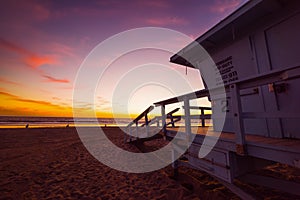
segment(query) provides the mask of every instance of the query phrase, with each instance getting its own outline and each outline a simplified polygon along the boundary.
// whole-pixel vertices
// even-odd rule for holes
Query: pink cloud
[[[31,67],[33,68],[37,68],[43,65],[48,64],[54,64],[58,62],[52,57],[46,56],[30,55],[32,56],[27,57],[25,60],[26,64]]]
[[[222,0],[217,0],[210,8],[211,11],[215,13],[224,13],[224,12],[232,10],[236,8],[241,4],[241,0],[226,0],[220,1]]]
[[[43,75],[44,78],[46,78],[47,82],[62,83],[69,83],[70,81],[66,79],[58,79],[48,75]]]
[[[18,45],[4,39],[0,38],[0,47],[5,49],[16,53],[22,56],[24,62],[29,66],[33,68],[37,68],[45,64],[53,64],[57,63],[57,61],[52,55],[52,57],[44,55],[38,55]]]
[[[147,23],[151,25],[157,26],[174,25],[184,25],[189,23],[184,19],[179,18],[175,17],[169,17],[167,18],[151,18],[146,20],[146,24]]]

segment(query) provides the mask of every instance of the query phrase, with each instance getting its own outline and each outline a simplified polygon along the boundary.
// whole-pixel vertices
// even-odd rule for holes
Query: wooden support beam
[[[149,123],[147,113],[145,113],[145,117],[144,115],[145,119],[146,132],[146,136],[149,137]]]
[[[134,122],[136,123],[136,138],[138,138],[138,121]]]
[[[201,120],[202,127],[205,127],[205,119],[203,117]],[[201,108],[201,117],[204,116],[204,110],[205,109]]]
[[[175,148],[173,148],[172,153],[172,168],[173,166],[174,173],[173,175],[175,179],[178,177],[178,161],[179,163],[178,159],[177,161],[178,153]]]
[[[186,132],[188,144],[190,142],[191,132],[191,126],[190,111],[189,107],[190,107],[189,99],[187,97],[184,101],[184,105],[185,109],[184,108],[185,118],[185,130]]]
[[[230,86],[231,92],[231,105],[234,115],[235,137],[236,135],[236,150],[237,154],[242,155],[246,155],[247,153],[245,137],[245,130],[242,115],[242,111],[241,100],[238,86],[237,84],[233,84]]]
[[[161,117],[162,122],[163,132],[165,135],[166,131],[166,117],[165,110],[165,106],[163,103],[161,106],[161,113],[162,119]]]

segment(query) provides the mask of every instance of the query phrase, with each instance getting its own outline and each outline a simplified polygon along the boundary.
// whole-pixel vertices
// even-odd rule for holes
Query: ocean
[[[73,117],[30,117],[8,116],[0,116],[0,128],[24,128],[28,125],[29,128],[58,127],[67,127],[65,126],[73,127],[75,126],[74,119]],[[117,120],[110,118],[76,118],[76,126],[127,126],[131,119],[115,119]]]
[[[0,128],[35,128],[68,127],[74,127],[75,125],[73,117],[29,117],[9,116],[0,116]],[[112,127],[124,127],[128,125],[133,119],[123,118],[114,119],[112,118],[76,118],[76,127],[94,127],[98,126],[105,127],[105,126]],[[200,124],[199,120],[192,119],[192,126],[199,126]],[[180,126],[184,126],[184,120],[182,120],[174,124]],[[210,120],[206,120],[206,124],[209,125],[211,124]],[[141,119],[140,124],[145,123]],[[152,125],[155,126],[155,124]]]

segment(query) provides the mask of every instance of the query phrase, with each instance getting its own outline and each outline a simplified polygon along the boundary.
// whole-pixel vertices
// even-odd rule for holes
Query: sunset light
[[[173,29],[181,32],[193,38],[208,29],[232,11],[244,3],[244,1],[234,0],[230,1],[201,1],[200,7],[197,1],[180,5],[171,1],[140,1],[130,4],[124,2],[96,1],[89,4],[60,2],[59,4],[50,1],[42,2],[33,1],[13,3],[6,2],[1,7],[2,23],[1,21],[0,50],[1,73],[0,77],[1,99],[2,105],[0,111],[0,115],[21,116],[72,116],[72,97],[74,86],[74,81],[78,70],[85,58],[95,46],[108,38],[120,32],[135,28],[151,26],[155,26]],[[101,100],[95,103],[96,109],[86,106],[81,108],[82,115],[86,117],[96,115],[100,117],[112,117],[112,95],[111,90],[116,78],[114,75],[121,74],[125,63],[127,68],[137,64],[136,58],[148,57],[149,52],[145,51],[126,59],[126,63],[122,62],[114,66],[107,76],[106,85],[111,85],[107,88],[102,88],[106,91],[96,98]],[[191,73],[185,74],[185,68],[169,63],[170,54],[160,55],[160,61],[187,77],[191,82],[194,90],[204,88],[199,78],[199,73]],[[133,116],[147,107],[149,102],[134,101],[135,110]],[[149,98],[153,100],[171,97],[166,94]],[[188,43],[180,42],[176,46],[178,50]],[[119,116],[124,116],[118,111],[114,111]],[[130,12],[134,8],[135,12]]]

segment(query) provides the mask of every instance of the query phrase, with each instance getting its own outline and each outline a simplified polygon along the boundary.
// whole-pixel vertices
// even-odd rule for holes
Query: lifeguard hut
[[[281,70],[294,68],[300,66],[300,54],[298,50],[300,45],[300,1],[290,0],[279,1],[275,0],[267,0],[259,1],[255,0],[249,2],[226,18],[200,37],[195,40],[198,43],[208,52],[215,62],[222,79],[215,81],[224,82],[225,86],[237,82],[245,81],[248,79],[257,77]],[[300,119],[300,109],[299,105],[300,95],[300,79],[292,79],[262,85],[258,82],[257,86],[240,89],[241,103],[242,112],[263,112],[264,116],[259,115],[243,119],[246,134],[252,134],[275,138],[296,138],[300,139],[299,125]],[[227,114],[226,122],[222,130],[226,132],[234,132],[233,116],[234,115],[231,103],[231,95],[228,91],[227,99],[216,99],[212,100],[212,107],[222,108],[213,112],[221,112],[225,111],[225,106]],[[183,49],[171,58],[171,62],[190,67],[198,67],[192,65],[185,58],[192,60],[198,60],[197,55],[194,54],[193,49],[189,45]],[[222,127],[219,128],[215,126],[215,130],[221,130]]]
[[[185,140],[187,135],[194,135],[194,139],[188,149],[184,154],[185,159],[174,160],[173,166],[176,168],[181,165],[188,166],[202,170],[228,183],[232,183],[234,179],[245,175],[254,170],[276,162],[287,164],[294,167],[300,168],[300,59],[300,0],[251,0],[181,50],[170,58],[171,62],[187,67],[198,68],[212,66],[196,66],[190,63],[202,63],[197,61],[201,59],[194,50],[195,43],[200,44],[209,54],[215,62],[216,72],[222,78],[214,81],[222,83],[225,89],[225,98],[212,97],[208,88],[195,92],[154,103],[155,106],[161,106],[162,115],[159,119],[165,124],[167,118],[165,106],[173,103],[184,102],[185,115],[181,117],[185,120],[185,131],[180,133],[173,129],[163,126],[166,137],[170,140],[177,140],[179,144],[174,147],[173,154],[180,154],[180,140]],[[196,131],[191,125],[192,116],[189,109],[196,109],[188,103],[191,99],[210,98],[212,109],[213,132],[222,132],[217,141],[208,155],[203,158],[198,158],[198,153],[206,137],[214,137],[213,133],[209,136],[198,129]],[[289,183],[280,184],[276,179],[264,178],[256,176],[255,179],[248,177],[248,181],[253,180],[257,183],[265,183],[270,187],[279,188],[287,192],[300,195],[299,184]],[[225,123],[220,126],[217,115],[226,112]],[[202,113],[199,119],[204,120],[211,116]]]

